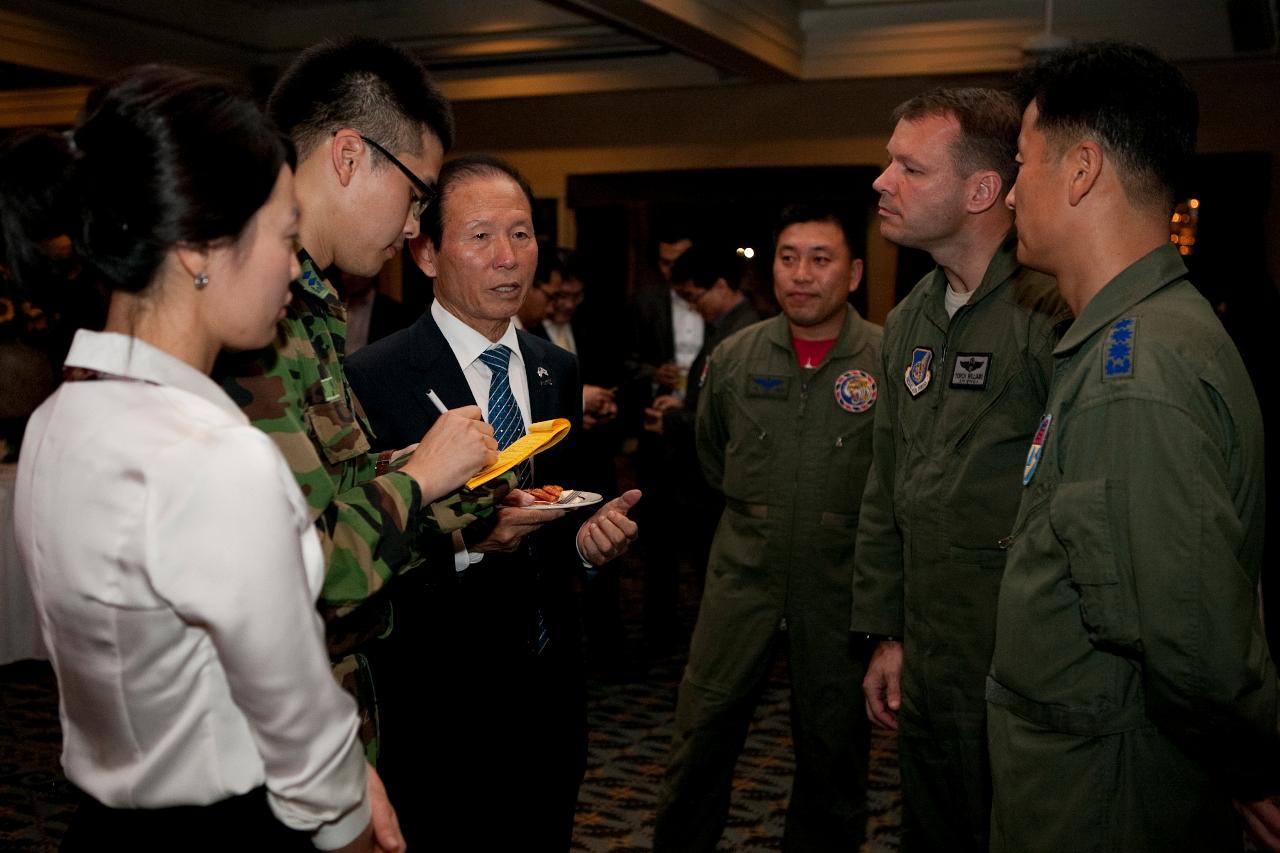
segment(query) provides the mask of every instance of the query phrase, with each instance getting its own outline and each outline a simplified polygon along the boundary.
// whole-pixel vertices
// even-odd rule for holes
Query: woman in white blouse
[[[400,849],[403,843],[378,780],[363,758],[353,703],[331,677],[315,603],[325,564],[297,484],[271,442],[207,376],[221,348],[257,348],[269,343],[298,271],[291,146],[250,101],[215,79],[172,68],[139,68],[92,94],[84,117],[53,163],[51,137],[8,151],[2,168],[46,168],[68,180],[75,206],[68,219],[81,279],[96,279],[111,291],[105,332],[79,331],[67,361],[65,384],[31,416],[20,456],[16,504],[18,548],[29,575],[59,685],[65,775],[88,796],[64,842],[64,849],[103,849],[121,843],[138,850]],[[29,224],[50,211],[5,209],[5,269],[16,277],[40,254],[38,243],[15,245],[13,222]]]

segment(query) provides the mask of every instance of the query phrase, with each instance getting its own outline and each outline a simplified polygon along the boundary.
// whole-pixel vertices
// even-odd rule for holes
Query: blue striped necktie
[[[526,434],[522,415],[510,387],[509,368],[510,348],[502,344],[495,344],[481,353],[479,357],[491,372],[488,407],[488,420],[494,431],[494,436],[500,449],[504,449]],[[534,646],[537,653],[542,654],[549,642],[549,636],[542,607],[537,607]],[[531,484],[530,465],[526,462],[517,467],[517,488],[528,488]]]
[[[481,353],[479,358],[491,370],[488,405],[488,420],[494,431],[494,436],[500,450],[504,449],[526,434],[521,412],[510,386],[509,369],[510,348],[502,344],[495,344]],[[517,470],[517,487],[526,488],[531,485],[529,463],[522,463]]]

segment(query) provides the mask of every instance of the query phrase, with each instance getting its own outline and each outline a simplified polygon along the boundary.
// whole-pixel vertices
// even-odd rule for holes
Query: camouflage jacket
[[[411,476],[392,469],[378,475],[379,454],[371,446],[372,433],[364,413],[347,382],[343,368],[347,313],[336,288],[320,274],[304,249],[299,251],[301,274],[291,287],[292,298],[271,347],[222,360],[218,372],[224,388],[258,428],[269,434],[283,452],[306,498],[326,555],[327,572],[319,607],[329,617],[346,615],[379,590],[391,578],[422,561],[422,536],[455,530],[492,513],[494,501],[506,490],[507,482],[456,493],[424,507],[419,487]]]

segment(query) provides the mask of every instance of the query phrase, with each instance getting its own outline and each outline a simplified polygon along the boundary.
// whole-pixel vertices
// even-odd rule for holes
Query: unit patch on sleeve
[[[914,398],[926,389],[932,379],[931,365],[933,358],[933,349],[926,347],[917,347],[913,350],[911,363],[907,367],[905,373],[905,383],[908,390]]]
[[[1024,469],[1023,485],[1028,486],[1034,477],[1042,456],[1044,446],[1052,420],[1052,415],[1047,413],[1043,417],[1035,434],[1028,453]]]
[[[1134,347],[1136,343],[1136,318],[1130,317],[1116,321],[1111,327],[1103,347],[1103,380],[1107,380],[1132,378],[1134,369]]]
[[[986,389],[992,357],[992,353],[957,353],[950,384],[952,387],[980,390]]]
[[[871,409],[877,397],[877,387],[874,378],[864,371],[855,369],[842,373],[835,381],[835,398],[840,407],[851,413],[863,413]]]

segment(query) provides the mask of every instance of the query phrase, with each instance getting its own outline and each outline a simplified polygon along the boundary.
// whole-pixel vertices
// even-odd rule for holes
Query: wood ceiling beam
[[[771,82],[800,79],[802,67],[803,40],[795,7],[785,0],[624,0],[547,0],[555,5],[631,30],[689,56],[712,64],[728,75],[758,82]]]

